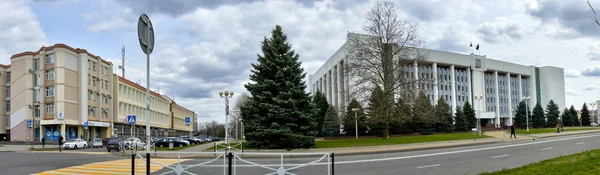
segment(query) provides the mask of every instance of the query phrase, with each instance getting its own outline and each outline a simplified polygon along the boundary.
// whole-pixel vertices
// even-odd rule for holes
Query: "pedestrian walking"
[[[558,122],[556,126],[557,132],[558,133],[560,133],[560,128],[561,126]]]
[[[41,142],[42,140],[42,145],[45,149],[45,137],[42,137]]]
[[[515,131],[514,123],[512,126],[511,124],[511,134],[510,139],[511,137],[511,140],[514,135],[515,139],[517,139]]]
[[[59,152],[63,151],[61,149],[63,141],[63,137],[61,136],[60,135],[58,139],[59,145]]]

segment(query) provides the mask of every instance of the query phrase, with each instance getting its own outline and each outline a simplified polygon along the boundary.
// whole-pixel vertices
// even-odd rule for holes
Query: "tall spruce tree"
[[[467,122],[468,126],[468,128],[476,128],[477,123],[477,119],[475,115],[475,111],[471,105],[468,101],[466,101],[463,107],[463,113]]]
[[[545,126],[550,127],[555,127],[559,122],[559,118],[560,112],[557,104],[552,100],[551,99],[547,106],[546,111],[547,125]]]
[[[546,124],[544,110],[541,105],[540,103],[536,103],[535,107],[533,109],[533,114],[531,119],[533,120],[533,127],[536,128],[542,128],[546,126]]]
[[[437,104],[435,108],[435,115],[438,121],[436,123],[436,132],[453,132],[454,130],[453,120],[451,111],[449,106],[444,100],[440,98],[437,102]]]
[[[310,96],[305,92],[306,86],[304,79],[306,74],[301,66],[301,62],[298,60],[299,55],[293,51],[291,46],[287,41],[287,37],[283,32],[281,27],[278,25],[272,30],[270,39],[265,38],[262,42],[261,48],[263,55],[257,55],[257,59],[258,63],[253,63],[250,78],[251,82],[245,85],[246,89],[251,93],[248,104],[243,106],[241,110],[244,117],[246,133],[246,138],[250,147],[263,148],[291,149],[296,148],[307,148],[315,146],[315,141],[313,136],[309,136],[309,132],[311,128],[311,123]]]
[[[366,135],[367,131],[368,131],[367,122],[367,118],[364,112],[364,110],[360,103],[355,99],[352,99],[350,103],[348,105],[345,112],[344,116],[342,120],[343,126],[343,130],[346,136],[355,136],[356,130],[355,132],[355,128],[356,119],[358,122],[358,135],[362,136]],[[355,108],[359,109],[356,112],[351,109]]]
[[[583,126],[590,126],[591,122],[591,117],[590,112],[588,108],[586,103],[584,103],[581,111],[581,121]]]
[[[413,107],[413,112],[414,116],[413,121],[415,129],[415,131],[425,135],[429,135],[434,133],[435,129],[435,121],[433,107],[430,102],[430,101],[425,95],[423,92],[420,92]]]
[[[325,116],[325,120],[324,125],[322,130],[324,131],[324,136],[332,137],[339,136],[340,134],[340,122],[339,117],[337,111],[334,106],[330,105],[329,106]]]
[[[570,119],[572,120],[571,124],[573,124],[570,126],[580,126],[580,122],[578,117],[577,112],[572,104],[570,108],[569,107],[569,111]]]
[[[462,108],[457,107],[455,115],[455,127],[456,131],[468,131],[470,130],[469,125],[463,112],[461,109]]]
[[[311,107],[313,111],[312,115],[311,116],[311,135],[316,136],[324,136],[324,130],[323,132],[324,124],[326,119],[326,115],[328,111],[329,105],[325,96],[322,92],[318,91],[313,95],[313,97],[311,103]]]
[[[568,108],[565,108],[562,113],[561,115],[561,119],[563,123],[563,126],[573,126],[573,120],[571,118],[571,113],[570,113]]]
[[[412,126],[412,122],[413,116],[412,112],[411,105],[406,102],[403,98],[399,98],[396,104],[396,106],[394,114],[394,118],[395,118],[392,122],[390,126],[390,130],[391,134],[406,134],[413,133]]]
[[[527,117],[529,117],[529,126],[533,125],[532,124],[531,113],[527,108],[525,101],[521,101],[519,104],[518,103],[517,110],[515,114],[515,125],[520,128],[526,128],[527,124]]]
[[[369,99],[367,110],[368,121],[368,125],[370,129],[370,134],[385,136],[384,133],[385,117],[389,116],[385,114],[388,103],[380,86],[376,86],[373,90]]]

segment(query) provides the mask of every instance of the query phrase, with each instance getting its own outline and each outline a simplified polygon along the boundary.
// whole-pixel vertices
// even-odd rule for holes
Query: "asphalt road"
[[[0,174],[20,175],[36,173],[44,171],[58,169],[78,165],[95,162],[122,159],[122,157],[111,155],[91,155],[87,154],[65,153],[55,153],[33,152],[0,152]]]
[[[568,155],[594,149],[600,148],[600,134],[587,134],[583,135],[575,135],[533,140],[527,140],[494,144],[431,150],[368,155],[344,156],[336,156],[335,161],[335,173],[347,175],[374,175],[421,174],[425,175],[430,174],[477,174],[482,172],[499,170],[505,168],[512,168],[564,155]],[[237,166],[234,170],[239,174],[265,174],[275,172],[281,163],[279,159],[254,159],[241,156],[244,160],[268,166],[271,170],[244,162],[236,159]],[[203,166],[189,167],[209,160],[207,159],[195,159],[181,163],[188,172],[206,174],[223,174],[223,158]],[[296,174],[327,174],[327,157],[323,161],[319,161],[316,165],[311,165],[287,171]],[[308,158],[284,158],[284,168],[288,169],[292,167],[318,159],[319,156]],[[152,174],[160,174],[170,170],[164,169]]]

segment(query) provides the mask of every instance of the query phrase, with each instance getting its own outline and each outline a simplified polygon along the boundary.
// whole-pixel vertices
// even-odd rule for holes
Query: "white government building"
[[[481,110],[480,117],[483,126],[493,127],[510,126],[514,117],[514,110],[524,97],[529,97],[528,103],[531,110],[538,101],[545,108],[551,99],[562,109],[565,107],[564,69],[551,66],[538,67],[521,65],[498,60],[490,59],[485,56],[472,54],[468,55],[443,51],[423,49],[428,58],[423,62],[415,63],[409,71],[415,79],[432,77],[434,81],[426,81],[420,84],[418,88],[425,88],[425,92],[433,104],[440,98],[445,99],[455,113],[457,107],[462,107],[467,100],[472,104],[475,110]],[[352,78],[347,74],[348,49],[353,38],[365,35],[353,33],[348,33],[346,42],[328,59],[326,63],[313,74],[309,75],[309,86],[311,93],[319,91],[323,92],[327,98],[328,102],[335,106],[339,110],[343,110],[352,99],[351,94],[353,83]],[[478,100],[474,97],[482,97],[482,100]]]

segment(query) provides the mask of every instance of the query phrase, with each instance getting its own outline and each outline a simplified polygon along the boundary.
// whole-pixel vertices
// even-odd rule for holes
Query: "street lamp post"
[[[476,111],[478,111],[477,123],[477,127],[479,134],[480,138],[482,134],[481,129],[481,125],[480,121],[481,115],[481,110],[482,106],[480,102],[483,100],[483,96],[474,96],[475,99],[478,103],[478,108],[480,108]]]
[[[230,147],[229,142],[228,129],[228,125],[229,119],[228,121],[229,111],[229,100],[234,94],[234,92],[232,90],[231,92],[226,90],[225,92],[221,91],[218,93],[220,97],[225,99],[225,112],[226,116],[225,129],[225,137],[226,141],[227,151],[229,151]]]
[[[352,111],[355,112],[355,136],[357,140],[358,138],[358,133],[357,118],[357,113],[359,109],[357,108],[352,108]]]
[[[530,98],[528,95],[527,97],[523,97],[522,101],[523,100],[524,100],[526,105],[526,130],[528,133],[529,129],[529,121],[528,123],[529,113],[528,102]]]

